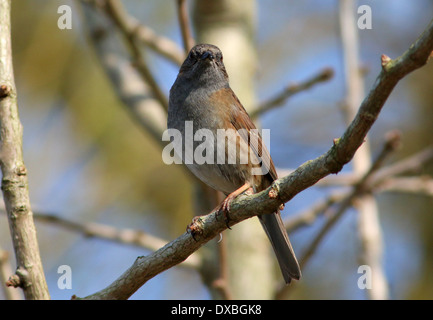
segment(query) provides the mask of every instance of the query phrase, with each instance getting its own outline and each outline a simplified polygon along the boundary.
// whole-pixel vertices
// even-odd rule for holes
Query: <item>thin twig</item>
[[[315,85],[319,83],[324,82],[329,80],[333,77],[334,73],[333,69],[329,68],[325,68],[310,78],[298,84],[293,84],[286,87],[283,91],[279,93],[274,97],[268,100],[263,102],[255,108],[254,107],[250,113],[251,118],[255,118],[272,109],[279,107],[291,97],[296,94],[309,89]]]
[[[379,155],[370,168],[367,172],[352,189],[352,192],[343,199],[339,204],[338,210],[334,213],[314,239],[300,260],[300,265],[305,265],[309,259],[315,251],[324,237],[328,232],[333,225],[338,221],[341,216],[352,203],[354,199],[362,195],[370,192],[369,185],[374,172],[376,172],[384,162],[387,157],[395,150],[396,143],[394,139],[386,141]]]
[[[394,177],[398,175],[417,172],[421,170],[426,164],[433,161],[433,146],[429,146],[417,153],[399,161],[393,164],[383,168],[377,172],[374,176],[374,180],[380,181],[387,177]]]
[[[0,249],[0,286],[2,289],[5,300],[22,300],[22,295],[21,297],[20,291],[12,287],[5,285],[8,281],[9,277],[14,274],[14,272],[9,262],[9,253],[1,248]]]
[[[411,156],[395,163],[379,169],[373,173],[369,180],[368,189],[372,192],[397,192],[416,193],[429,196],[432,195],[432,190],[433,178],[429,176],[405,177],[398,177],[398,175],[404,174],[410,172],[417,171],[424,166],[433,160],[433,147],[430,146]],[[315,186],[326,187],[330,187],[340,186],[344,190],[337,190],[328,195],[323,199],[321,199],[307,209],[295,215],[284,223],[289,233],[293,232],[304,226],[311,225],[317,218],[325,213],[329,208],[348,196],[351,191],[346,189],[359,183],[359,178],[352,174],[347,174],[339,179],[337,179],[340,174],[337,176],[329,176],[318,182]]]
[[[90,35],[90,41],[94,48],[99,61],[108,78],[112,85],[113,90],[128,110],[132,116],[133,120],[138,122],[141,127],[155,139],[161,146],[165,145],[161,139],[162,134],[166,127],[166,114],[159,103],[153,95],[151,89],[131,65],[130,61],[120,56],[115,49],[119,46],[119,41],[112,30],[113,26],[110,19],[106,17],[98,11],[98,7],[93,6],[85,1],[80,1],[83,11],[84,24],[87,28]]]
[[[125,228],[118,228],[103,224],[91,222],[83,223],[71,221],[60,217],[56,215],[39,212],[34,212],[34,219],[41,222],[54,224],[68,230],[79,233],[86,237],[95,237],[119,243],[132,245],[154,251],[163,246],[167,243],[167,241],[149,234],[141,230],[137,230]],[[199,267],[201,262],[198,256],[192,254],[182,265],[195,268]]]
[[[152,88],[153,93],[164,109],[168,111],[168,101],[166,96],[165,96],[143,58],[139,44],[134,30],[134,26],[128,18],[128,16],[119,0],[105,0],[105,11],[117,27],[127,42],[130,50],[134,65],[139,73],[150,87]]]
[[[149,48],[163,57],[179,66],[183,63],[185,57],[185,53],[183,51],[175,42],[170,39],[166,37],[156,33],[153,29],[148,26],[143,24],[132,16],[124,12],[125,16],[125,19],[129,21],[130,31],[135,38],[142,44]],[[82,0],[79,2],[83,5],[90,5],[96,8],[103,9],[104,3],[100,1],[96,0]]]
[[[433,178],[429,176],[418,176],[414,177],[394,177],[386,179],[376,187],[377,192],[391,192],[406,193],[410,193],[418,195],[433,196]]]
[[[325,237],[336,224],[347,210],[347,209],[351,207],[354,202],[354,200],[370,192],[369,187],[372,175],[382,166],[386,158],[395,150],[398,145],[399,135],[393,135],[388,137],[380,153],[367,172],[352,189],[352,191],[346,194],[344,198],[338,203],[338,207],[333,210],[329,205],[324,205],[324,210],[326,210],[326,216],[329,217],[303,254],[299,260],[299,263],[302,270],[305,266],[323,241]],[[278,291],[276,295],[276,299],[281,299],[286,296],[292,288],[285,286]]]
[[[157,34],[154,30],[147,26],[142,24],[132,16],[127,15],[126,19],[130,21],[131,28],[135,38],[139,41],[158,54],[179,66],[183,63],[185,56],[183,52],[179,46],[174,42],[170,39]]]
[[[191,32],[189,16],[188,15],[187,4],[186,0],[177,0],[177,7],[178,17],[184,48],[186,55],[190,50],[193,46],[194,46],[195,42]]]
[[[382,183],[386,179],[396,177],[399,175],[411,173],[416,173],[423,169],[425,165],[433,161],[433,146],[428,146],[415,154],[382,168],[375,173],[372,178],[374,184]],[[337,176],[329,176],[319,181],[315,186],[322,187],[333,187],[337,186],[346,187],[354,184],[360,179],[354,173],[341,173]],[[280,176],[286,175],[294,170],[287,169],[279,169],[278,173],[287,173]]]
[[[347,197],[350,193],[350,191],[342,191],[340,190],[329,195],[325,199],[321,199],[307,209],[295,215],[283,223],[289,234],[294,232],[302,227],[310,225],[314,223],[318,217],[323,215],[335,204],[340,202]]]
[[[185,56],[183,51],[176,43],[169,39],[156,34],[154,30],[149,27],[144,25],[137,22],[131,17],[130,19],[135,26],[133,28],[135,35],[138,40],[157,53],[178,65],[179,66],[184,62]]]

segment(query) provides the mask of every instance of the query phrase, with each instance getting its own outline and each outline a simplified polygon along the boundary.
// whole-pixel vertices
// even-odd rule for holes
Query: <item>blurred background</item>
[[[14,65],[21,121],[24,127],[24,153],[33,211],[47,213],[73,221],[101,223],[117,227],[138,229],[170,241],[183,233],[192,216],[193,209],[191,181],[181,166],[167,166],[162,162],[160,146],[137,123],[125,109],[103,71],[84,27],[80,8],[76,1],[14,0],[12,5],[12,33]],[[260,119],[263,128],[271,128],[271,155],[278,168],[293,168],[326,152],[346,128],[340,107],[345,95],[344,73],[338,16],[338,0],[256,1],[254,16],[257,69],[254,74],[254,95],[258,103],[272,97],[288,84],[302,81],[325,67],[334,69],[334,78],[292,97],[280,108],[265,113]],[[377,195],[384,245],[383,263],[392,299],[433,299],[433,198],[423,194],[381,193]],[[132,264],[136,257],[151,252],[142,248],[84,236],[55,225],[36,221],[42,259],[52,299],[69,299],[71,295],[86,296],[107,286]],[[366,299],[365,292],[358,288],[358,264],[357,212],[350,209],[325,239],[303,272],[304,279],[293,290],[291,299]],[[393,92],[370,133],[372,152],[375,156],[382,145],[385,133],[396,128],[402,132],[402,147],[391,156],[390,162],[407,157],[433,143],[433,63],[402,79]],[[382,0],[378,1],[357,1],[357,5],[368,4],[372,10],[372,30],[359,30],[359,56],[365,75],[365,90],[370,89],[380,71],[380,56],[384,53],[393,58],[400,56],[422,32],[432,18],[433,0]],[[211,295],[194,269],[177,266],[153,278],[134,294],[130,299],[210,299]],[[174,1],[149,1],[123,0],[126,10],[142,23],[183,47]],[[148,54],[149,64],[164,93],[167,94],[178,72],[178,66],[153,54]],[[311,188],[293,198],[282,213],[286,220],[326,195],[327,189]],[[296,252],[302,252],[319,228],[317,223],[290,234]],[[72,6],[72,30],[59,30],[57,8],[62,4]],[[69,265],[72,270],[72,290],[60,290],[57,285],[59,265]],[[0,214],[0,246],[11,253],[11,264],[14,260],[6,216]],[[423,173],[433,173],[432,163],[424,167]],[[194,2],[188,1],[191,10]]]

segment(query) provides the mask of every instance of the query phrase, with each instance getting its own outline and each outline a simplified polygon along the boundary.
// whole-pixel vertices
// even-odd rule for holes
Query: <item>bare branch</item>
[[[9,253],[1,248],[0,249],[0,285],[2,289],[5,299],[10,300],[22,300],[22,297],[19,291],[12,287],[7,285],[9,280],[9,277],[14,274],[11,266],[9,262]]]
[[[22,152],[22,126],[19,119],[17,101],[17,93],[14,79],[12,57],[10,12],[11,0],[0,0],[0,132],[1,145],[0,164],[3,176],[1,186],[9,223],[16,259],[17,268],[16,275],[19,279],[19,284],[22,288],[26,299],[36,299],[41,300],[50,298],[43,270],[30,203],[27,174]]]
[[[168,38],[158,34],[151,28],[148,26],[144,25],[132,16],[127,14],[126,12],[123,12],[124,16],[124,19],[128,21],[129,31],[132,37],[136,38],[139,42],[146,46],[170,61],[174,62],[175,64],[180,66],[184,62],[185,55],[183,51],[175,42]],[[103,9],[103,2],[95,0],[82,0],[79,2],[83,5],[89,5]]]
[[[188,14],[187,8],[187,4],[186,0],[177,0],[177,6],[178,18],[182,35],[182,37],[185,53],[187,54],[194,45],[195,43],[194,38],[193,38],[190,26],[190,20]]]
[[[305,265],[317,248],[324,237],[335,224],[346,210],[350,207],[356,198],[370,192],[369,187],[372,175],[380,168],[384,161],[395,148],[396,147],[395,138],[394,136],[393,139],[386,142],[382,150],[370,168],[353,188],[351,192],[339,203],[339,206],[335,213],[329,218],[327,222],[312,242],[300,260],[300,264],[301,266]]]
[[[146,83],[152,88],[152,92],[165,110],[168,110],[168,100],[160,88],[154,77],[143,58],[142,55],[139,44],[135,35],[134,28],[135,27],[128,18],[128,16],[119,0],[105,0],[105,11],[114,23],[127,42],[133,61],[135,67]]]
[[[372,180],[373,185],[381,184],[385,180],[389,178],[393,178],[403,174],[419,172],[425,165],[433,161],[433,146],[429,146],[420,151],[415,154],[384,167],[379,170],[373,175]],[[359,179],[354,173],[341,173],[337,176],[329,176],[319,181],[315,186],[322,187],[344,186],[343,187],[354,185]],[[287,172],[287,174],[294,170],[282,169],[277,172]]]
[[[95,237],[119,243],[132,245],[147,249],[154,251],[165,245],[167,241],[149,234],[141,230],[137,230],[125,228],[118,228],[103,224],[91,222],[87,223],[74,222],[64,219],[52,214],[38,212],[34,212],[34,219],[41,222],[54,224],[71,231],[80,233],[87,237]],[[199,257],[196,255],[191,255],[182,265],[195,268],[200,267],[201,262]]]
[[[388,177],[394,177],[402,174],[418,172],[422,169],[425,164],[433,161],[433,146],[430,146],[409,157],[399,161],[393,164],[383,168],[376,173],[374,177],[374,180],[379,182]]]
[[[332,208],[332,205],[336,202],[324,202],[321,206],[317,206],[316,209],[323,209],[322,213],[329,217],[303,254],[299,260],[301,268],[304,268],[326,236],[336,224],[347,210],[352,206],[357,198],[361,198],[365,201],[364,196],[369,194],[371,190],[369,187],[372,176],[383,164],[385,160],[398,146],[399,135],[388,135],[385,143],[379,155],[370,168],[353,188],[350,192],[341,193],[336,195],[336,200],[339,201],[337,208]],[[281,287],[276,296],[277,299],[281,299],[288,294],[292,287]],[[318,211],[313,211],[314,219],[320,212]]]
[[[415,177],[398,177],[388,178],[383,181],[376,189],[380,192],[392,192],[407,193],[411,193],[419,195],[433,196],[433,178],[429,176],[417,176]]]
[[[178,65],[179,66],[184,62],[185,56],[182,50],[176,43],[169,39],[156,34],[150,27],[141,24],[132,17],[128,17],[131,21],[132,29],[134,30],[135,36],[138,40],[157,53]]]
[[[315,85],[319,83],[324,82],[329,80],[333,77],[334,73],[333,69],[329,68],[325,68],[315,75],[308,79],[298,84],[292,84],[285,88],[282,92],[278,94],[274,97],[268,100],[263,102],[258,106],[250,111],[250,115],[253,119],[272,109],[279,107],[291,97],[296,94],[309,89]]]
[[[398,175],[410,172],[417,171],[422,167],[433,160],[433,147],[429,147],[416,154],[383,168],[378,169],[377,172],[373,173],[366,188],[366,192],[396,192],[415,193],[432,196],[432,182],[433,178],[429,176],[409,177],[398,177]],[[347,174],[337,179],[339,176],[328,176],[317,183],[316,186],[341,186],[343,190],[338,190],[318,201],[307,209],[288,219],[285,223],[288,232],[293,232],[304,226],[310,225],[316,220],[318,216],[323,215],[327,212],[329,208],[345,199],[352,191],[347,188],[359,184],[360,179],[353,174]]]
[[[130,62],[120,56],[115,48],[118,48],[118,39],[114,37],[112,29],[113,27],[108,18],[98,13],[96,8],[84,1],[81,2],[87,29],[89,29],[90,39],[100,62],[109,79],[116,94],[133,116],[132,118],[140,124],[154,139],[158,143],[163,146],[161,138],[162,134],[166,127],[166,115],[159,102],[152,94],[152,90],[140,76],[135,68],[132,67]]]
[[[304,226],[310,225],[315,222],[318,217],[326,214],[331,207],[337,203],[341,202],[343,199],[347,198],[350,193],[350,189],[345,191],[340,191],[333,193],[325,198],[318,201],[307,209],[295,215],[285,222],[285,226],[288,232],[291,233],[299,229]]]

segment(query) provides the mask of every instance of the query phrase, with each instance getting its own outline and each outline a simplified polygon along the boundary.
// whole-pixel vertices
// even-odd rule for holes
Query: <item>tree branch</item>
[[[11,32],[11,23],[10,18],[11,0],[0,0],[0,137],[1,141],[0,164],[3,176],[1,186],[9,223],[16,259],[17,267],[16,274],[19,286],[22,287],[26,299],[50,299],[49,294],[43,270],[29,198],[27,174],[22,152],[22,126],[19,119],[17,101],[17,93],[14,79],[12,57]]]
[[[118,228],[103,224],[91,222],[89,223],[84,223],[76,222],[64,219],[52,214],[38,212],[34,212],[34,219],[39,222],[50,223],[71,231],[80,233],[86,237],[95,237],[119,243],[132,245],[147,249],[154,251],[166,244],[166,241],[162,239],[149,234],[141,230],[137,230],[125,228]],[[199,268],[201,264],[201,260],[197,255],[192,255],[182,264],[186,266],[195,268]]]
[[[349,194],[340,202],[338,210],[331,217],[313,241],[300,260],[300,265],[304,266],[317,248],[319,244],[323,239],[323,238],[330,229],[338,220],[348,207],[352,205],[353,201],[358,197],[371,191],[369,187],[371,179],[374,174],[382,165],[384,161],[396,147],[396,137],[391,137],[393,138],[387,141],[379,155],[370,168],[357,183]]]
[[[407,173],[412,173],[420,171],[426,164],[433,161],[433,145],[431,145],[413,155],[381,169],[374,175],[374,180],[380,182],[386,178],[395,176]]]
[[[187,2],[184,0],[177,0],[177,7],[178,17],[184,48],[185,53],[188,54],[191,48],[194,46],[195,42],[193,37],[192,34],[190,26],[190,21],[188,15],[187,6]]]
[[[328,210],[334,205],[343,201],[343,199],[347,198],[350,193],[350,190],[341,191],[335,192],[329,195],[325,199],[321,199],[307,209],[299,213],[287,220],[284,224],[286,229],[289,234],[305,226],[313,224],[320,215],[325,215]]]
[[[7,285],[10,277],[13,273],[14,274],[11,266],[9,262],[9,253],[0,247],[0,285],[2,289],[4,298],[7,300],[22,300],[21,293],[12,287]]]
[[[182,50],[175,42],[168,38],[158,34],[151,28],[145,25],[141,24],[138,20],[124,12],[124,16],[127,21],[130,27],[130,31],[131,35],[139,41],[139,42],[165,58],[179,66],[183,63],[185,56],[184,52]],[[83,5],[91,5],[95,7],[102,7],[102,3],[100,1],[92,0],[82,0],[79,2]]]
[[[411,193],[419,195],[433,196],[433,178],[429,176],[417,176],[415,177],[393,177],[385,179],[383,182],[376,187],[380,192],[392,192],[407,193]]]
[[[417,171],[422,167],[433,160],[433,147],[428,147],[409,157],[382,168],[373,173],[369,180],[369,184],[366,187],[368,192],[398,192],[415,193],[429,196],[433,195],[433,187],[432,183],[433,179],[429,176],[411,177],[399,177],[397,176],[409,172]],[[351,187],[359,183],[360,179],[353,174],[348,174],[340,179],[329,179],[332,178],[337,178],[337,176],[328,176],[317,183],[316,186],[342,186],[342,190],[337,190],[329,195],[325,198],[318,201],[307,209],[295,215],[284,223],[288,232],[293,232],[304,226],[312,224],[318,216],[323,215],[329,208],[345,199],[351,193]],[[321,182],[328,181],[325,183]]]
[[[274,97],[268,100],[263,102],[258,106],[250,111],[250,115],[253,119],[259,116],[268,111],[278,107],[282,105],[285,101],[294,95],[298,93],[309,89],[315,85],[319,83],[324,82],[329,80],[333,77],[334,73],[333,69],[329,68],[325,68],[315,75],[308,79],[298,84],[293,84],[286,87],[283,91],[279,93]]]
[[[365,197],[363,196],[370,194],[371,190],[370,188],[372,176],[383,164],[386,158],[397,148],[400,137],[399,135],[393,135],[388,137],[381,151],[376,159],[368,170],[352,188],[351,191],[337,195],[339,202],[337,208],[333,208],[330,206],[334,203],[328,202],[323,205],[323,210],[326,210],[325,215],[329,217],[312,241],[299,260],[301,268],[305,267],[305,266],[323,241],[326,236],[336,224],[347,210],[354,204],[356,199],[361,198],[362,202]],[[293,287],[284,286],[276,294],[276,299],[281,299],[286,296]]]
[[[134,25],[132,25],[120,1],[118,0],[106,0],[104,9],[107,14],[112,20],[127,42],[133,61],[135,67],[146,83],[150,86],[155,97],[160,103],[165,110],[168,110],[168,99],[162,91],[152,73],[148,67],[142,56],[140,47],[137,40],[134,30]]]
[[[303,164],[292,173],[275,181],[270,187],[259,193],[252,195],[239,195],[231,204],[229,227],[258,214],[268,214],[276,211],[282,203],[287,202],[299,193],[329,174],[339,172],[345,164],[351,160],[356,151],[363,142],[367,133],[377,118],[388,97],[399,80],[409,73],[425,65],[433,49],[433,20],[424,32],[412,46],[400,57],[387,63],[382,69],[370,92],[362,103],[360,108],[354,119],[340,139],[336,141],[329,151],[317,158]],[[215,211],[194,221],[192,225],[196,235],[192,237],[188,231],[150,255],[137,258],[133,265],[116,280],[106,288],[84,299],[126,299],[151,278],[184,260],[204,244],[215,237],[227,228],[226,221]]]
[[[95,6],[85,1],[80,1],[82,8],[85,24],[89,31],[90,36],[90,40],[96,52],[98,59],[112,84],[113,89],[119,98],[124,104],[132,115],[132,118],[152,136],[153,140],[163,146],[165,145],[161,139],[162,134],[166,127],[166,115],[159,102],[152,94],[152,89],[140,76],[135,68],[131,67],[130,62],[120,56],[115,48],[118,48],[118,39],[113,36],[113,26],[110,19],[99,13]]]
[[[382,183],[386,179],[395,177],[402,174],[411,173],[417,173],[427,164],[433,160],[433,146],[429,146],[415,154],[384,167],[374,174],[373,183],[374,184]],[[336,176],[329,176],[319,181],[315,186],[322,187],[334,187],[336,186],[345,187],[354,185],[359,179],[354,173],[343,173]],[[278,173],[283,172],[287,174],[293,171],[288,169],[279,169]]]

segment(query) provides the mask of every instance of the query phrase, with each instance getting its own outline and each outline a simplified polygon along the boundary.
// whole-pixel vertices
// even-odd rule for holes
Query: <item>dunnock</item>
[[[215,138],[206,137],[206,141],[214,150],[212,157],[213,161],[186,161],[185,156],[191,146],[195,149],[202,141],[196,141],[190,142],[183,138],[182,149],[182,160],[193,173],[206,184],[217,190],[222,191],[227,197],[220,206],[223,211],[228,212],[230,207],[230,201],[240,194],[249,189],[258,192],[268,188],[277,177],[275,168],[266,146],[262,144],[262,139],[251,119],[230,87],[221,52],[216,46],[208,44],[199,44],[192,48],[181,67],[177,78],[170,91],[168,115],[168,129],[178,129],[185,137],[187,121],[194,133],[201,129],[208,129]],[[257,215],[272,245],[286,283],[290,283],[291,279],[299,279],[301,275],[300,269],[279,212],[271,214]],[[231,141],[236,148],[236,162],[230,161],[228,147]],[[253,169],[258,169],[260,160],[264,169],[263,174],[253,174]],[[217,139],[219,129],[225,129],[226,135],[224,139]]]

